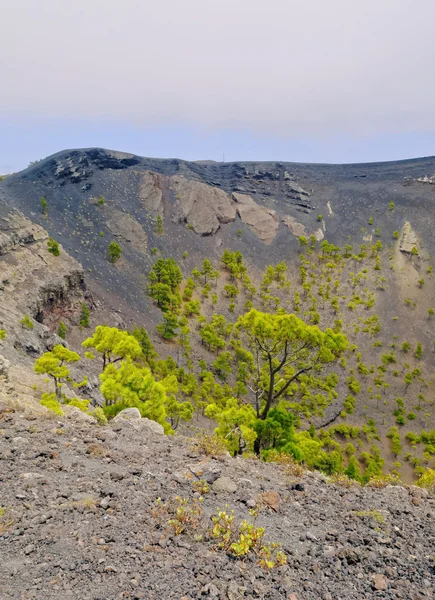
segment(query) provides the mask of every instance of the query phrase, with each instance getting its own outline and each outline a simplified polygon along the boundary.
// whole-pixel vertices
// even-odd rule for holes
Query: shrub
[[[89,327],[90,323],[90,311],[88,306],[86,302],[83,302],[81,306],[81,310],[79,324],[82,327]]]
[[[323,220],[323,216],[322,214],[318,214],[317,219],[317,221],[321,222]]]
[[[58,242],[51,237],[50,236],[48,242],[47,240],[48,251],[54,255],[54,256],[58,256],[60,255],[60,251]]]
[[[64,414],[58,401],[55,394],[44,393],[41,398],[40,404],[44,406],[52,413],[61,416],[65,415]]]
[[[42,197],[40,200],[40,206],[42,214],[47,215],[48,209],[48,203],[45,197]]]
[[[115,241],[111,241],[108,247],[108,258],[111,263],[115,263],[120,257],[122,252],[121,248]]]
[[[57,333],[60,338],[65,339],[66,339],[67,329],[67,328],[64,322],[62,321],[60,321],[58,327]]]
[[[435,469],[427,468],[421,475],[416,484],[418,486],[429,490],[430,492],[435,493]]]
[[[108,424],[108,420],[104,413],[103,409],[100,407],[96,407],[94,410],[90,410],[89,413],[92,416],[97,420],[98,424],[102,426],[106,426]]]
[[[0,340],[4,340],[6,337],[6,330],[2,329],[0,329]]]
[[[219,436],[214,433],[210,433],[203,431],[197,436],[192,445],[192,450],[196,451],[207,456],[212,456],[217,457],[225,455],[227,452],[227,448],[223,439]]]
[[[105,199],[101,194],[97,200],[98,206],[99,204],[101,206],[105,204]]]
[[[28,314],[24,314],[26,315],[21,319],[20,323],[21,322],[23,328],[31,330],[34,328],[34,325],[30,318]]]

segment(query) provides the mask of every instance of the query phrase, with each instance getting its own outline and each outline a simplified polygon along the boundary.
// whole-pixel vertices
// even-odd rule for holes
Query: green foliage
[[[415,349],[414,354],[414,356],[418,359],[420,359],[422,357],[423,351],[422,344],[419,342],[418,342]]]
[[[34,325],[28,314],[25,314],[23,318],[21,320],[22,327],[26,329],[31,330],[34,328]]]
[[[40,403],[43,407],[44,406],[52,413],[59,416],[63,416],[64,414],[62,410],[59,402],[56,398],[55,394],[44,393],[41,398]]]
[[[103,206],[105,203],[105,199],[101,194],[97,200],[98,205]]]
[[[121,256],[122,252],[121,247],[115,241],[111,241],[108,247],[108,258],[111,263],[115,263]]]
[[[59,401],[61,398],[61,391],[62,381],[70,375],[70,372],[66,365],[80,360],[80,356],[76,353],[59,344],[53,347],[52,351],[44,353],[41,357],[36,360],[34,366],[34,371],[39,374],[46,374],[53,379],[56,397]]]
[[[48,242],[47,240],[48,251],[54,255],[54,256],[58,256],[60,255],[60,251],[58,242],[51,237],[50,236]]]
[[[239,294],[239,290],[238,289],[235,285],[231,284],[228,284],[224,286],[224,290],[225,294],[228,298],[234,298]]]
[[[158,356],[157,352],[156,352],[148,334],[145,328],[141,327],[142,328],[135,327],[132,332],[132,334],[136,339],[141,347],[142,353],[146,360],[151,367]]]
[[[393,233],[393,237],[396,239],[398,239],[400,235],[398,230],[395,230]]]
[[[394,210],[395,204],[393,201],[390,201],[388,206],[388,210],[390,211]]]
[[[80,315],[79,324],[82,327],[89,327],[90,325],[90,310],[86,302],[82,302]]]
[[[98,325],[92,336],[88,337],[81,345],[87,349],[92,349],[101,354],[103,361],[103,372],[108,364],[115,363],[128,357],[132,359],[136,359],[142,355],[142,348],[136,336],[115,327],[111,327],[104,325]]]
[[[425,469],[416,483],[420,487],[427,489],[432,492],[435,492],[435,469],[428,468]]]
[[[164,233],[164,228],[163,219],[161,215],[157,215],[155,223],[155,226],[154,231],[156,235],[163,235]]]
[[[66,339],[67,332],[67,328],[64,322],[60,320],[57,331],[57,335],[62,339]]]
[[[6,337],[6,330],[2,329],[0,329],[0,341],[4,340]]]
[[[163,311],[170,311],[176,309],[181,303],[181,299],[179,291],[179,286],[183,279],[181,270],[173,258],[165,259],[160,257],[154,264],[149,276],[150,283],[148,287],[148,293],[154,299],[158,306]]]
[[[40,207],[42,214],[47,215],[48,213],[48,202],[45,197],[41,197],[40,202]]]
[[[400,435],[397,427],[391,427],[387,435],[387,437],[391,439],[391,449],[392,453],[396,456],[400,455],[402,452],[402,448]]]
[[[178,335],[177,330],[179,326],[179,321],[176,313],[172,312],[165,312],[163,315],[163,322],[156,327],[157,330],[165,340],[170,340],[174,338]]]
[[[179,402],[172,393],[168,398],[166,402],[166,412],[167,416],[170,420],[171,426],[173,430],[177,429],[181,421],[188,422],[192,420],[194,407],[189,401]]]
[[[369,217],[368,222],[369,225],[373,225],[373,217]]]
[[[319,213],[317,217],[317,221],[319,222],[323,221],[323,215]]]
[[[156,421],[164,426],[166,433],[170,430],[169,425],[165,422],[166,414],[165,406],[167,401],[166,388],[162,382],[156,382],[150,370],[134,364],[131,358],[127,358],[117,367],[112,363],[108,364],[100,377],[102,382],[101,391],[106,401],[106,405],[104,409],[106,416],[112,417],[125,408],[130,407],[137,407],[142,416]]]
[[[108,420],[104,412],[103,408],[99,407],[96,407],[95,409],[88,411],[90,415],[94,417],[97,421],[99,425],[104,426],[108,425]]]

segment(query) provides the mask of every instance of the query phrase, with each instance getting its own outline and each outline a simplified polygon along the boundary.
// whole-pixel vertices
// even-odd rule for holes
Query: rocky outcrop
[[[282,218],[282,222],[288,227],[292,235],[299,238],[301,236],[307,236],[306,228],[303,224],[299,222],[293,217],[289,215],[287,215]]]
[[[35,242],[47,238],[47,234],[43,228],[33,223],[16,210],[10,209],[0,215],[0,256],[4,255],[19,246],[24,246]]]
[[[148,240],[147,235],[139,222],[130,215],[123,212],[113,207],[109,207],[108,210],[109,217],[106,222],[107,226],[115,238],[119,238],[126,242],[131,244],[138,252],[147,253]]]
[[[279,225],[278,219],[275,211],[262,207],[255,202],[251,196],[238,193],[233,193],[232,198],[235,203],[236,210],[241,220],[250,227],[250,228],[261,240],[267,244],[272,243],[275,238]]]
[[[406,254],[410,254],[415,247],[418,251],[418,240],[416,235],[409,222],[405,222],[404,227],[403,225],[402,233],[400,241],[400,251]]]
[[[427,176],[421,177],[416,179],[416,181],[423,183],[435,184],[435,175],[431,175],[433,176]]]
[[[147,171],[141,174],[138,190],[138,198],[146,209],[152,213],[163,214],[163,191],[162,193],[163,180],[162,176],[154,172]]]
[[[170,178],[170,186],[176,198],[172,217],[172,221],[176,223],[185,222],[197,233],[201,235],[210,235],[215,233],[219,228],[221,223],[229,223],[234,221],[236,213],[227,194],[218,188],[209,186],[200,182],[177,176]]]

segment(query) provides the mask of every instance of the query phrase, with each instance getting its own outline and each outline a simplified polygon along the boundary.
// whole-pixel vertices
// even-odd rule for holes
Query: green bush
[[[58,256],[60,255],[60,251],[58,242],[51,237],[50,237],[48,241],[47,240],[48,251],[54,255],[54,256]]]
[[[114,241],[111,241],[108,247],[108,258],[111,263],[115,263],[121,256],[122,251],[120,246]]]
[[[57,333],[60,338],[65,339],[66,339],[67,329],[67,328],[64,322],[62,321],[60,321],[58,327]]]
[[[46,407],[49,411],[59,416],[63,416],[64,414],[61,408],[60,404],[56,398],[55,394],[44,393],[41,398],[40,403],[41,405]]]
[[[28,314],[27,314],[21,319],[20,323],[21,322],[23,328],[31,330],[34,328],[34,325]]]

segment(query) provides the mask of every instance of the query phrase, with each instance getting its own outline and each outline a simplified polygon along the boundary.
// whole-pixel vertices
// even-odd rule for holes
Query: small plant
[[[154,232],[158,235],[162,235],[164,234],[164,230],[163,219],[161,215],[157,215]]]
[[[60,254],[59,243],[51,237],[50,236],[48,242],[47,240],[48,251],[54,255],[55,256],[59,256]]]
[[[42,197],[40,200],[40,205],[41,211],[43,215],[47,215],[48,213],[48,202],[45,197]]]
[[[89,414],[94,417],[97,421],[99,425],[104,426],[108,425],[108,420],[105,414],[103,409],[101,407],[97,407],[93,410],[89,411]]]
[[[25,314],[25,315],[21,320],[22,327],[26,329],[31,330],[34,328],[34,325],[28,314]]]
[[[417,486],[427,489],[432,493],[435,493],[435,469],[427,468],[426,471],[425,469],[416,483]]]
[[[241,238],[242,236],[242,229],[239,228],[237,231],[237,237]]]
[[[103,231],[100,231],[99,235],[100,237],[104,237],[104,235],[105,235]]]
[[[380,237],[381,233],[380,227],[377,227],[375,230],[375,235],[376,237]]]
[[[120,246],[114,241],[111,241],[108,247],[108,258],[111,263],[115,263],[121,256],[122,251]]]
[[[153,247],[151,251],[151,252],[153,256],[157,255],[158,251],[157,247]]]
[[[57,335],[61,338],[66,340],[67,328],[64,322],[62,321],[60,321],[58,326]]]
[[[208,483],[204,480],[195,480],[193,481],[192,482],[192,486],[194,490],[202,496],[209,492],[209,487]]]
[[[319,222],[323,221],[323,216],[322,214],[318,214],[317,219],[318,223]]]
[[[188,251],[184,251],[183,254],[183,259],[187,259],[188,257]]]
[[[396,239],[398,239],[400,235],[398,230],[395,230],[393,233],[393,237]]]
[[[6,337],[6,330],[2,329],[0,329],[0,341],[5,339]]]
[[[369,225],[373,225],[373,217],[369,217],[368,222]]]
[[[86,302],[83,302],[81,306],[81,310],[79,324],[82,327],[89,327],[90,323],[90,311],[88,306]]]
[[[223,439],[219,436],[214,433],[210,433],[203,431],[198,436],[194,441],[192,445],[192,450],[198,452],[207,456],[219,457],[225,455],[227,452],[227,448]]]
[[[395,203],[392,201],[390,201],[389,204],[388,209],[389,211],[393,211],[395,207]]]
[[[103,206],[105,203],[105,199],[101,194],[97,200],[98,205]]]
[[[385,520],[382,514],[378,511],[373,509],[374,510],[361,511],[357,511],[353,514],[361,518],[367,518],[373,521],[374,521],[380,525],[384,525],[385,524]]]
[[[425,282],[424,278],[420,278],[422,279],[419,279],[417,283],[419,284],[420,288],[422,288],[424,286]]]

